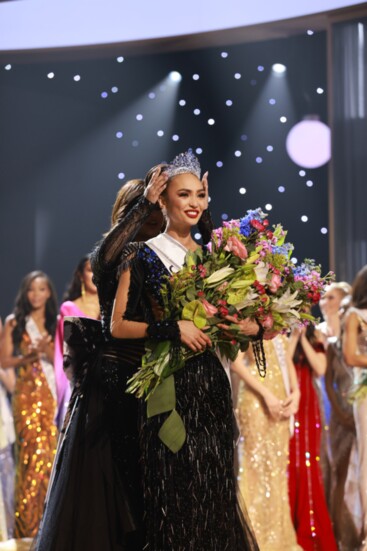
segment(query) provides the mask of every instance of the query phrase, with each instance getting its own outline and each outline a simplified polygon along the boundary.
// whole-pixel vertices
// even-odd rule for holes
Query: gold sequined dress
[[[16,439],[15,515],[15,538],[32,537],[36,534],[42,513],[56,447],[57,429],[54,421],[56,409],[56,392],[53,365],[44,359],[18,367],[15,391],[12,400]],[[35,322],[29,317],[26,324],[26,328],[20,347],[20,353],[24,355],[28,352],[28,347],[40,334]]]
[[[288,496],[287,473],[288,452],[290,435],[290,419],[276,421],[271,418],[261,397],[241,381],[237,404],[241,435],[239,447],[239,487],[245,501],[250,519],[261,551],[299,551],[303,549],[297,544],[295,531],[292,523]],[[252,359],[246,359],[247,367],[253,376],[257,378],[280,400],[284,400],[287,395],[286,386],[280,365],[283,361],[283,370],[285,374],[285,350],[283,337],[279,336],[271,341],[263,341],[267,362],[267,374],[263,380],[259,377],[255,363]]]

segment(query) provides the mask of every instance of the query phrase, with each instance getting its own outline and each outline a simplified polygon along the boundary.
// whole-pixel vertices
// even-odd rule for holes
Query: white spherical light
[[[289,156],[294,163],[305,168],[316,168],[325,164],[330,160],[331,154],[331,137],[330,128],[325,124],[321,122],[317,116],[311,115],[306,117],[300,122],[293,126],[289,132],[286,139],[286,149]]]

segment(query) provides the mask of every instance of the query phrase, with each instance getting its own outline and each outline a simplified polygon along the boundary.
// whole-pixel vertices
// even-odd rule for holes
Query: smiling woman
[[[207,207],[208,191],[206,174],[201,180],[199,162],[190,151],[176,157],[163,171],[169,176],[166,189],[159,200],[167,221],[166,232],[142,244],[130,244],[123,252],[120,279],[115,301],[111,325],[112,336],[128,342],[141,343],[141,353],[130,359],[139,368],[146,340],[172,341],[175,353],[179,353],[181,342],[196,353],[170,381],[174,388],[174,405],[169,404],[163,413],[145,413],[145,407],[140,408],[140,436],[143,472],[144,511],[146,540],[144,549],[151,551],[159,549],[171,549],[175,551],[195,551],[207,549],[258,550],[257,544],[248,524],[241,514],[237,501],[233,466],[234,440],[231,389],[226,372],[217,356],[209,351],[211,344],[209,337],[189,320],[174,321],[162,318],[162,286],[172,272],[179,270],[183,265],[187,251],[196,250],[198,246],[191,236],[191,231]],[[181,423],[186,427],[184,431],[178,431],[176,439],[166,438]]]
[[[56,409],[56,388],[53,364],[54,346],[53,342],[56,326],[56,298],[52,283],[46,274],[37,270],[27,275],[23,280],[18,293],[13,314],[7,318],[1,343],[1,364],[4,369],[16,368],[16,383],[12,402],[16,440],[15,518],[15,527],[14,534],[16,538],[33,537],[36,533],[43,510],[43,506],[56,448],[57,431],[54,420]]]

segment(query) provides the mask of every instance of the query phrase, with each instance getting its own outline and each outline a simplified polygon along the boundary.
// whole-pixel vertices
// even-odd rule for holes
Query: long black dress
[[[147,419],[143,401],[140,414],[141,423],[140,436],[142,454],[144,497],[144,517],[146,536],[144,551],[241,551],[258,549],[255,539],[248,524],[241,514],[237,499],[234,471],[234,449],[233,416],[230,384],[226,373],[217,357],[210,352],[206,352],[186,362],[185,367],[175,374],[176,409],[184,421],[187,437],[183,446],[175,455],[158,439],[158,432],[168,413]],[[126,247],[122,256],[122,269],[130,269],[130,286],[124,319],[151,323],[156,320],[158,312],[162,311],[160,292],[161,284],[167,281],[168,272],[156,253],[146,245],[132,243]],[[140,366],[140,357],[136,357],[136,366]]]
[[[152,211],[156,207],[142,196],[135,206],[93,251],[91,261],[95,281],[98,291],[101,313],[101,322],[76,318],[68,321],[64,337],[73,352],[74,388],[60,441],[43,518],[32,549],[39,551],[137,551],[142,548],[142,478],[139,461],[140,457],[138,438],[138,400],[125,393],[126,383],[136,369],[136,358],[143,353],[143,342],[113,339],[110,332],[110,322],[113,304],[118,283],[117,269],[124,246],[132,240]]]

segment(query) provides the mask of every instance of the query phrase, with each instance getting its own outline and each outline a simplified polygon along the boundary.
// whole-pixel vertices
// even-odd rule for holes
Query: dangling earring
[[[85,295],[85,286],[84,281],[81,281],[81,296],[84,297]]]

